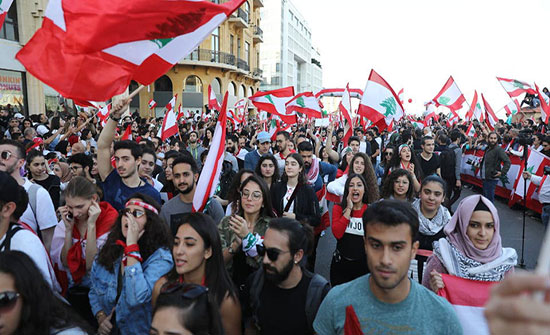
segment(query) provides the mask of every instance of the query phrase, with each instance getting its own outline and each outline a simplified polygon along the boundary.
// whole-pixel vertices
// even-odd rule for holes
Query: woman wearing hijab
[[[449,274],[466,279],[482,281],[501,281],[507,273],[512,272],[517,262],[517,254],[513,248],[503,248],[501,243],[499,215],[496,208],[488,199],[480,195],[472,195],[462,200],[448,225],[444,229],[446,237],[434,242],[434,254],[428,259],[426,270],[427,275],[423,279],[422,284],[436,292],[445,286],[440,273]]]

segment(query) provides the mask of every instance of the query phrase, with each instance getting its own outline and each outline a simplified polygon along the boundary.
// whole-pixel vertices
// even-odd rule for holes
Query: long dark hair
[[[413,201],[415,193],[414,190],[413,178],[410,172],[404,169],[399,168],[393,170],[385,179],[382,188],[382,198],[389,199],[394,193],[394,185],[397,179],[402,176],[406,176],[409,182],[409,188],[406,194],[407,201]]]
[[[164,223],[160,216],[149,210],[145,209],[147,221],[144,228],[144,232],[138,242],[140,253],[144,261],[158,249],[163,248],[170,250],[172,246],[173,239],[169,231],[168,225]],[[124,249],[122,246],[116,244],[117,240],[125,240],[122,231],[122,218],[124,214],[120,214],[111,229],[105,244],[98,254],[98,263],[113,273],[115,261],[122,256]],[[140,193],[136,193],[127,198],[130,199],[135,198],[140,199],[144,202],[151,205],[160,213],[160,205],[150,196]]]
[[[265,181],[261,178],[256,175],[252,175],[245,179],[239,188],[239,193],[241,193],[244,188],[248,183],[253,182],[259,186],[262,193],[262,209],[260,213],[260,217],[275,217],[272,206],[271,197],[269,190]],[[244,212],[241,201],[239,201],[239,205],[237,209],[238,215],[243,216]]]
[[[205,249],[211,248],[212,256],[206,260],[205,269],[205,283],[209,290],[210,297],[220,306],[226,296],[231,296],[236,302],[238,299],[237,292],[229,275],[225,267],[223,257],[220,237],[217,226],[209,215],[201,213],[188,213],[183,216],[180,224],[174,227],[172,232],[175,237],[178,228],[184,224],[188,224],[199,234],[203,241]],[[180,276],[174,266],[167,276],[168,282],[177,282]]]
[[[347,207],[347,198],[349,194],[349,185],[351,181],[351,179],[355,178],[359,178],[362,183],[363,183],[364,189],[364,193],[362,199],[362,203],[364,204],[368,204],[368,195],[369,191],[364,177],[362,175],[353,173],[349,174],[344,187],[344,191],[340,205],[343,210]]]
[[[303,160],[300,154],[296,153],[292,153],[288,155],[286,159],[291,158],[295,159],[298,163],[301,170],[298,175],[298,183],[299,185],[306,184],[307,182],[305,175],[304,161]],[[281,182],[285,183],[285,185],[288,181],[288,176],[286,175],[286,171],[284,171],[281,178]]]
[[[398,146],[393,155],[389,163],[385,168],[385,177],[391,172],[388,171],[397,168],[401,168],[400,146]],[[411,146],[407,146],[411,152],[411,158],[410,163],[414,163],[414,174],[418,180],[422,180],[423,175],[420,164]]]
[[[23,305],[16,334],[23,335],[49,335],[52,329],[56,329],[61,330],[75,327],[79,327],[88,334],[93,334],[93,332],[85,322],[53,293],[51,288],[34,262],[27,254],[19,251],[6,251],[0,253],[0,272],[11,276],[15,283],[15,287],[20,296]]]
[[[320,161],[323,161],[322,154],[323,150],[326,149],[326,145],[321,145],[317,154]],[[328,156],[328,163],[333,164],[335,164],[339,162],[337,161],[333,161],[329,154]]]
[[[264,177],[261,172],[261,164],[266,160],[270,160],[274,165],[274,173],[271,180],[271,185],[268,186],[270,186],[274,183],[278,181],[279,177],[279,171],[277,159],[271,154],[266,154],[261,156],[256,166],[255,171],[257,175],[263,178]]]
[[[367,195],[369,204],[379,200],[379,192],[377,183],[377,179],[370,159],[365,153],[361,153],[361,152],[354,155],[350,162],[350,168],[348,171],[348,175],[354,174],[353,167],[354,163],[359,157],[363,159],[365,168],[362,176],[364,180],[365,186],[365,192]]]
[[[242,174],[249,173],[253,175],[256,173],[252,170],[248,169],[240,169],[238,173],[234,176],[228,192],[227,195],[227,200],[230,205],[231,203],[231,207],[235,212],[237,207],[237,203],[240,198],[239,189],[240,191],[241,181]]]

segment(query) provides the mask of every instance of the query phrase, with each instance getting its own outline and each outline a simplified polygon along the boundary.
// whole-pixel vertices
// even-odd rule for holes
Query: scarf
[[[82,251],[82,243],[87,237],[87,232],[82,238],[76,225],[73,226],[72,238],[78,240],[68,249],[67,258],[68,267],[74,282],[79,284],[86,273],[86,260]],[[101,212],[96,221],[96,239],[110,231],[111,227],[115,222],[118,217],[118,211],[113,208],[108,202],[100,202],[99,204]]]
[[[468,257],[461,253],[448,239],[442,238],[438,241],[434,241],[434,254],[441,262],[449,273],[449,274],[463,278],[472,280],[485,281],[501,281],[507,272],[511,270],[517,262],[517,252],[512,248],[503,248],[500,256],[493,260],[487,263],[482,263]]]
[[[58,164],[61,170],[62,174],[60,178],[61,182],[64,183],[68,182],[70,181],[72,177],[69,165],[67,163],[61,162],[56,163]]]
[[[419,219],[419,230],[423,235],[432,236],[438,233],[448,223],[451,218],[449,211],[445,207],[440,205],[438,210],[435,216],[431,219],[426,218],[421,212],[421,208],[420,199],[416,198],[412,204],[413,208],[417,211]]]
[[[313,185],[314,185],[319,175],[319,161],[315,155],[313,155],[312,158],[312,162],[309,171],[307,171],[307,175],[306,175],[308,182],[308,184]]]

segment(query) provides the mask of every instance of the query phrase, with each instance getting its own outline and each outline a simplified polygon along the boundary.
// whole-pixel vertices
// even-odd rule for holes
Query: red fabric
[[[348,225],[350,220],[343,216],[343,209],[339,204],[335,204],[333,208],[332,215],[332,231],[335,238],[338,239],[342,238]],[[364,203],[360,210],[352,210],[351,217],[357,218],[361,218],[363,214],[367,207]]]
[[[476,281],[458,277],[447,274],[442,274],[442,278],[445,285],[443,289],[438,290],[437,295],[441,296],[447,299],[451,304],[465,306],[484,307],[489,298],[491,287],[499,282],[485,281]]]
[[[344,327],[344,335],[363,335],[363,333],[361,329],[361,325],[355,312],[352,305],[350,305],[346,307],[346,317]]]
[[[72,237],[78,240],[78,242],[74,243],[68,251],[67,258],[68,268],[75,283],[79,283],[84,275],[86,274],[86,260],[83,256],[82,251],[82,241],[86,239],[86,235],[82,238],[76,225],[74,225]],[[118,216],[118,212],[107,202],[100,202],[99,204],[101,212],[96,222],[96,238],[108,233]]]

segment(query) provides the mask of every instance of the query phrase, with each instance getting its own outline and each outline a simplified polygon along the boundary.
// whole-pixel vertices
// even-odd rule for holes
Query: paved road
[[[496,199],[495,204],[498,210],[501,222],[501,234],[504,247],[511,247],[517,250],[519,263],[521,259],[522,233],[522,211],[520,207],[512,209],[507,206],[507,199]],[[533,269],[536,265],[538,255],[544,234],[544,229],[540,219],[526,215],[524,261],[527,269]],[[317,253],[317,257],[315,271],[320,274],[329,279],[331,258],[336,245],[336,241],[329,227],[319,242]],[[460,199],[478,192],[468,189],[463,189]],[[458,206],[458,202],[453,205],[453,211]]]

